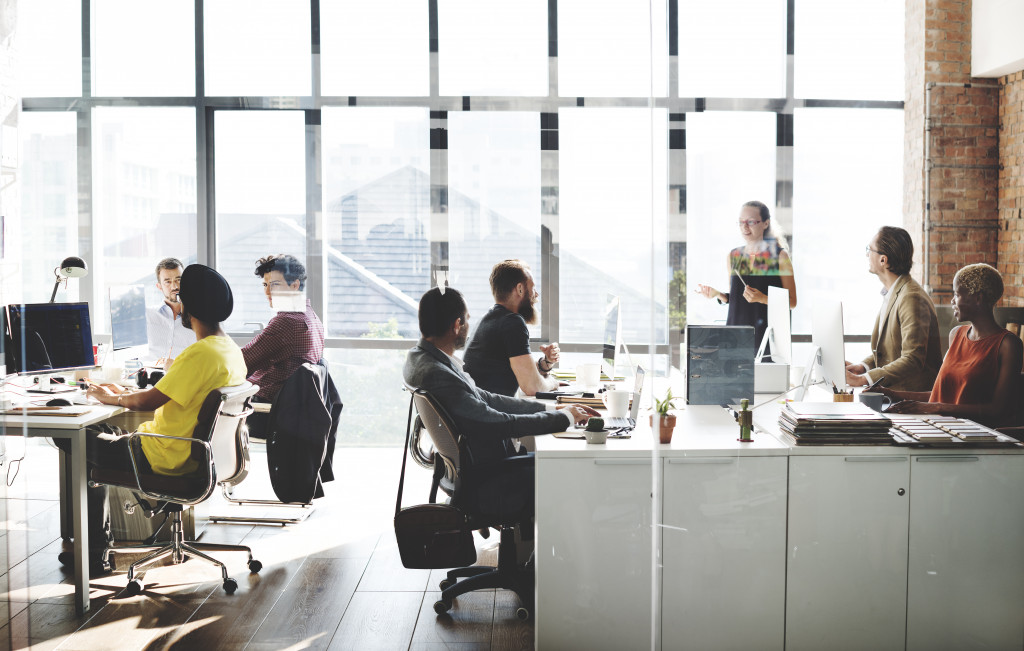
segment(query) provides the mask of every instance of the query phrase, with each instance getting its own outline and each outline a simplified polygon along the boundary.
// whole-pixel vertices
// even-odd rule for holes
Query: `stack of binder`
[[[860,403],[852,402],[795,402],[786,404],[780,411],[779,426],[783,435],[796,445],[893,445],[893,439],[889,432],[891,425],[890,419]]]

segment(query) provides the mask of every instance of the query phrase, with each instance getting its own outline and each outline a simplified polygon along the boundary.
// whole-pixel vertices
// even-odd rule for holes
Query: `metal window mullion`
[[[212,112],[208,112],[203,100],[205,93],[205,18],[204,0],[194,0],[194,51],[196,150],[196,246],[197,262],[212,265],[215,258],[216,238],[213,204],[209,199],[212,195],[213,181],[213,154],[212,139],[213,135]]]
[[[80,283],[80,300],[93,305],[94,299],[102,295],[102,288],[97,286],[97,280],[103,280],[96,265],[96,259],[102,256],[93,243],[100,229],[95,228],[93,219],[94,211],[92,144],[92,108],[87,105],[76,110],[76,141],[78,204],[78,253],[94,272],[90,276],[90,281]]]
[[[304,134],[306,154],[305,184],[306,188],[306,212],[305,221],[306,243],[306,266],[307,270],[306,297],[317,314],[327,315],[327,301],[329,294],[325,289],[325,281],[328,277],[327,262],[324,253],[324,241],[328,238],[324,228],[322,178],[320,172],[322,164],[322,141],[321,110],[307,110],[305,114],[305,125]]]

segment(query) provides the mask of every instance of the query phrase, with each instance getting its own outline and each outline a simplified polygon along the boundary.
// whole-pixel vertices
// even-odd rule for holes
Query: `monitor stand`
[[[48,375],[44,375],[39,377],[39,384],[36,386],[27,390],[29,393],[54,394],[64,393],[78,391],[77,387],[72,387],[62,383],[53,383]]]
[[[816,369],[822,368],[821,347],[814,347],[811,355],[806,365],[802,380],[799,386],[800,390],[796,399],[802,402],[806,397],[807,391],[810,386],[820,383],[824,383],[824,379],[817,382],[812,382]],[[824,378],[823,371],[820,376]]]

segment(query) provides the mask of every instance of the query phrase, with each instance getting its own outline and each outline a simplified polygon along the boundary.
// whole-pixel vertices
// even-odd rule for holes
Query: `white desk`
[[[89,405],[89,414],[77,417],[70,417],[2,415],[2,433],[8,436],[25,435],[35,437],[65,438],[71,440],[70,481],[69,491],[65,491],[64,480],[65,475],[64,468],[68,462],[61,451],[62,461],[60,471],[62,514],[65,508],[64,497],[70,491],[74,544],[75,572],[75,601],[77,612],[83,613],[89,610],[89,582],[87,490],[88,478],[85,449],[85,436],[87,427],[105,420],[124,411],[121,407],[100,405]]]
[[[987,648],[1022,648],[1024,635],[1024,512],[1016,503],[1024,489],[1024,448],[945,450],[881,446],[793,447],[768,433],[755,432],[753,443],[737,443],[738,427],[728,413],[716,406],[689,406],[681,410],[671,445],[655,445],[644,414],[633,438],[599,445],[547,436],[536,436],[536,649],[654,648],[675,649],[966,648],[973,641]],[[774,433],[776,407],[766,406],[754,421]]]

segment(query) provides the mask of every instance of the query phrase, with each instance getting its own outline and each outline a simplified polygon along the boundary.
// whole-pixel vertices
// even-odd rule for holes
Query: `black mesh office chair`
[[[95,468],[90,471],[90,482],[126,487],[157,503],[151,507],[146,499],[139,500],[148,518],[163,512],[170,515],[172,538],[167,546],[143,545],[109,548],[103,552],[103,560],[107,561],[110,553],[133,552],[153,550],[148,556],[131,564],[128,573],[127,594],[131,596],[142,592],[142,583],[134,577],[137,570],[169,555],[174,565],[186,561],[186,554],[200,558],[221,568],[224,591],[230,594],[237,590],[237,582],[229,577],[225,565],[202,551],[243,551],[247,553],[249,570],[257,574],[263,565],[254,559],[249,546],[202,543],[184,540],[181,517],[183,508],[203,502],[213,494],[217,483],[229,481],[246,472],[248,440],[244,422],[251,410],[249,401],[259,388],[248,381],[240,385],[213,390],[207,396],[200,410],[192,439],[184,439],[157,434],[137,432],[130,437],[150,437],[189,441],[191,445],[191,458],[197,462],[197,470],[182,476],[169,476],[152,473],[140,473],[134,456],[136,447],[133,439],[133,472]],[[125,507],[131,513],[134,507]]]
[[[449,502],[468,515],[472,528],[500,527],[500,538],[497,567],[487,566],[475,566],[452,569],[440,583],[441,597],[433,606],[437,614],[444,614],[450,609],[455,598],[470,591],[485,589],[506,589],[514,591],[518,596],[521,604],[516,613],[520,619],[528,619],[532,613],[534,596],[534,578],[532,569],[520,568],[517,562],[515,526],[521,522],[529,526],[533,508],[532,496],[520,509],[500,514],[484,512],[477,503],[476,494],[489,478],[500,472],[500,464],[488,464],[487,468],[480,468],[474,465],[471,454],[449,415],[434,397],[427,391],[407,386],[425,430],[431,438],[435,451],[435,472],[431,490],[431,502],[435,500],[439,483],[447,478],[451,482],[452,492]]]

